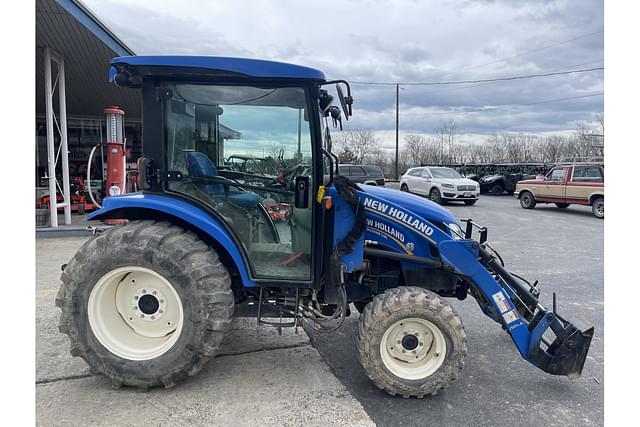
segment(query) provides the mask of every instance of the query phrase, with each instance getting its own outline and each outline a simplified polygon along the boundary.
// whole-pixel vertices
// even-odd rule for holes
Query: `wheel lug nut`
[[[402,353],[406,353],[406,350],[404,349],[402,349]]]
[[[140,298],[138,296],[134,296],[134,300],[138,300]]]
[[[142,290],[142,293],[145,294],[148,292],[146,290]]]
[[[152,320],[155,320],[155,316],[153,314],[151,317]]]
[[[133,306],[134,311],[135,310],[138,310],[138,307],[137,306]]]
[[[141,313],[140,318],[144,318],[145,317],[143,313],[142,315]]]
[[[419,345],[422,346],[423,346],[424,343],[423,342],[419,342]]]
[[[160,308],[159,313],[162,314],[163,312],[162,308],[161,310]]]
[[[155,295],[158,293],[155,291],[153,291],[152,294]]]

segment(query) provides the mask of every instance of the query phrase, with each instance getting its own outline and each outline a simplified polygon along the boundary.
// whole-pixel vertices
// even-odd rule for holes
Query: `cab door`
[[[421,178],[418,180],[420,184],[419,183],[420,190],[423,195],[429,195],[432,185],[432,181],[433,177],[428,168],[422,168]]]
[[[244,255],[255,280],[303,282],[312,280],[313,208],[314,168],[308,96],[306,87],[286,86],[217,85],[201,83],[173,82],[164,84],[163,92],[168,95],[163,99],[164,151],[166,168],[181,179],[167,181],[165,191],[187,198],[203,206],[227,226]],[[234,156],[267,162],[280,172],[278,176],[239,170],[229,161]]]
[[[548,201],[562,203],[565,201],[566,195],[565,196],[567,178],[571,168],[572,167],[561,167],[555,168],[549,172],[545,178],[545,182],[540,195],[536,194],[536,199],[543,201]]]

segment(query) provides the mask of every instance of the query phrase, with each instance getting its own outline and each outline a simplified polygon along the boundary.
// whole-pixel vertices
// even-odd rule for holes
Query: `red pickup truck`
[[[554,166],[544,177],[540,176],[535,179],[519,181],[516,185],[514,196],[519,199],[522,207],[526,209],[533,209],[537,203],[555,203],[558,208],[565,208],[572,204],[591,206],[593,214],[598,218],[604,218],[604,165],[599,163],[575,163]]]

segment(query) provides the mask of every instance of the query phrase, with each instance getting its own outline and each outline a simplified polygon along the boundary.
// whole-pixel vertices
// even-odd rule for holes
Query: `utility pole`
[[[395,164],[395,179],[398,180],[399,176],[399,168],[398,164],[399,160],[399,84],[396,84],[396,130],[395,128],[396,134],[396,141]]]

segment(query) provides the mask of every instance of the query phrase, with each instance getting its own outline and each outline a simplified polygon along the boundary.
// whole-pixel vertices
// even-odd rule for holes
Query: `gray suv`
[[[384,174],[380,167],[373,165],[364,165],[342,164],[338,165],[339,174],[348,178],[355,183],[360,183],[370,185],[383,186],[385,185]]]

